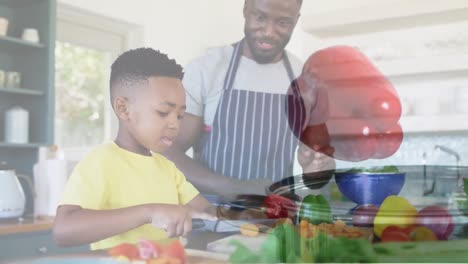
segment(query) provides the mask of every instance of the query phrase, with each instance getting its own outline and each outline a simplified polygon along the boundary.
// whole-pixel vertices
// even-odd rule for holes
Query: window
[[[105,114],[106,101],[106,81],[108,78],[108,69],[111,55],[107,52],[101,51],[76,45],[66,42],[57,41],[55,53],[56,57],[56,76],[55,85],[56,89],[55,134],[56,143],[63,148],[86,147],[90,147],[100,143],[109,137],[108,119]]]
[[[55,55],[56,75],[55,84],[56,89],[55,120],[55,143],[64,150],[67,159],[78,160],[91,148],[115,137],[117,130],[117,121],[112,111],[109,99],[109,88],[108,84],[111,64],[118,55],[132,46],[141,46],[141,29],[137,26],[107,18],[65,5],[59,3],[57,11],[57,37]]]

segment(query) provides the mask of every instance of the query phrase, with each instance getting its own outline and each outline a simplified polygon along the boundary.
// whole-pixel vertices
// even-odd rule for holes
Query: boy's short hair
[[[169,59],[167,55],[151,48],[139,48],[137,49],[129,50],[120,55],[114,62],[111,67],[110,83],[111,97],[114,99],[115,87],[130,87],[141,82],[146,81],[151,77],[170,77],[182,80],[183,76],[183,68],[174,60]]]

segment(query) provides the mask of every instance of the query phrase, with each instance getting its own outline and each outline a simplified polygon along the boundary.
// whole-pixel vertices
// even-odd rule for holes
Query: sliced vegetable
[[[178,259],[182,262],[180,263],[185,263],[186,259],[186,254],[183,246],[180,242],[179,240],[174,240],[169,244],[163,247],[162,248],[159,257],[164,258],[164,257],[169,258],[173,258]]]
[[[108,250],[109,255],[115,258],[119,258],[123,256],[129,260],[143,260],[147,263],[162,263],[181,264],[185,263],[186,259],[186,254],[183,246],[179,240],[172,240],[169,244],[165,245],[150,240],[142,239],[135,245],[127,243],[123,243]]]
[[[321,195],[309,195],[304,198],[302,202],[301,207],[299,214],[300,220],[306,220],[311,223],[317,225],[323,223],[332,223],[332,217],[330,205],[324,196],[320,194]]]
[[[283,218],[293,218],[296,213],[297,208],[294,202],[287,198],[279,195],[273,194],[269,194],[265,199],[262,204],[262,208],[264,213],[266,214],[268,218],[272,219]]]
[[[124,243],[109,249],[107,252],[110,256],[115,257],[119,257],[123,256],[131,260],[140,258],[139,249],[135,245],[128,243]]]
[[[399,242],[406,241],[410,241],[410,235],[406,233],[404,229],[397,226],[387,226],[382,233],[381,238],[381,242],[396,242],[401,241]]]

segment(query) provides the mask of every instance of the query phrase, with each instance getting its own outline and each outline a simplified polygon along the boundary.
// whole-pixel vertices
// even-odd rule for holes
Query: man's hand
[[[332,170],[336,168],[335,160],[331,156],[334,150],[330,147],[325,149],[320,152],[314,150],[310,148],[306,145],[302,143],[300,143],[297,156],[299,163],[303,169],[303,173],[309,173],[327,170]],[[329,155],[323,153],[325,153],[331,154]]]

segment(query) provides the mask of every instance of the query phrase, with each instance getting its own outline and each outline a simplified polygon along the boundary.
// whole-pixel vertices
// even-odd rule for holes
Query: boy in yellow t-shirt
[[[216,219],[206,212],[210,205],[186,179],[173,163],[160,154],[172,144],[178,132],[185,110],[185,93],[181,80],[183,75],[182,67],[162,53],[149,48],[142,48],[124,52],[113,64],[111,69],[110,88],[112,107],[119,120],[118,134],[114,142],[105,144],[94,149],[77,165],[69,179],[60,205],[57,210],[53,231],[56,243],[63,246],[71,246],[91,243],[92,250],[111,247],[124,242],[135,243],[142,238],[155,240],[184,235],[191,231],[192,218]]]

